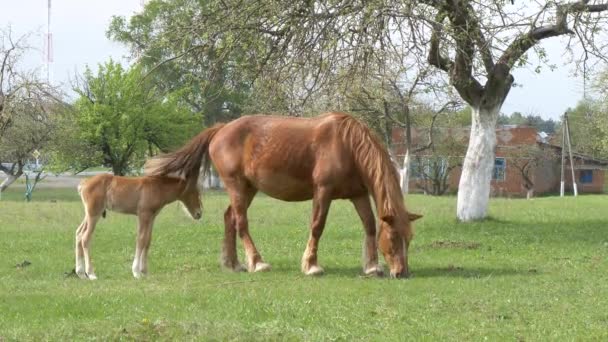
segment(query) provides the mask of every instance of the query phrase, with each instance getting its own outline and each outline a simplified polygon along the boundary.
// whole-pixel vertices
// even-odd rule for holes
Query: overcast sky
[[[129,16],[142,9],[142,0],[52,0],[51,30],[53,35],[53,62],[51,68],[52,82],[67,84],[69,79],[77,72],[82,72],[87,64],[93,67],[111,57],[124,63],[127,51],[122,45],[109,41],[105,34],[112,15],[122,15]],[[559,39],[553,39],[542,43],[551,58],[551,62],[560,67],[555,71],[544,70],[541,74],[534,73],[533,68],[515,70],[514,75],[517,83],[523,85],[512,89],[502,109],[507,114],[517,111],[527,114],[537,114],[545,118],[557,118],[569,107],[573,107],[582,97],[583,84],[582,79],[572,77],[569,72],[570,66],[562,67],[564,63],[560,55],[563,51]],[[47,0],[0,0],[0,27],[5,28],[10,24],[14,32],[18,34],[35,31],[29,43],[40,50],[29,56],[26,62],[29,65],[43,65],[43,35],[46,29],[47,15]]]

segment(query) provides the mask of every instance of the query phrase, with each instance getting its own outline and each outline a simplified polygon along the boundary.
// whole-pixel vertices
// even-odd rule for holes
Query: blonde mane
[[[372,193],[378,209],[378,213],[380,218],[386,217],[399,218],[405,217],[406,211],[398,180],[399,179],[397,171],[392,162],[387,150],[376,135],[366,126],[355,118],[345,113],[340,119],[339,131],[344,141],[351,147],[353,155],[359,171],[367,183],[368,189]]]

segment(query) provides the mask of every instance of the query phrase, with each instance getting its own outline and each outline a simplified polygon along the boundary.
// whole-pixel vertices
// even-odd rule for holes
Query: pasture
[[[320,277],[304,277],[300,271],[300,260],[307,241],[311,202],[286,203],[258,195],[250,210],[250,232],[264,258],[274,268],[268,273],[230,273],[218,267],[223,228],[223,212],[229,200],[222,192],[206,192],[203,197],[204,212],[201,222],[191,221],[176,204],[166,207],[156,222],[150,254],[150,276],[140,281],[132,277],[131,266],[135,243],[135,217],[111,213],[98,224],[91,251],[99,280],[87,281],[65,275],[74,268],[74,233],[83,216],[82,206],[74,189],[39,189],[34,195],[34,203],[23,203],[21,193],[9,189],[0,202],[0,340],[158,340],[380,340],[517,340],[608,339],[608,219],[608,196],[554,197],[525,200],[491,199],[490,220],[461,225],[454,219],[455,197],[436,198],[410,194],[405,201],[408,209],[426,216],[415,223],[416,233],[410,253],[411,280],[394,280],[362,277],[360,264],[363,231],[356,213],[349,201],[333,202],[319,249],[319,259],[327,274]],[[242,248],[239,241],[239,257],[243,261]]]

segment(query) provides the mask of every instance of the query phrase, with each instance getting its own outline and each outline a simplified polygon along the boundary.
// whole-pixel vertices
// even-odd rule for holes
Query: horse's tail
[[[163,176],[171,174],[176,174],[182,176],[187,179],[198,178],[202,166],[204,167],[204,171],[208,171],[209,163],[208,149],[211,141],[215,135],[225,124],[220,123],[215,125],[210,128],[204,130],[192,139],[177,151],[148,160],[145,164],[144,169],[144,174],[154,176]]]

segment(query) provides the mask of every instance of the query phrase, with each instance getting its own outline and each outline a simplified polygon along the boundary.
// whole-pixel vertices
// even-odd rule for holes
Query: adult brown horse
[[[362,123],[345,113],[327,113],[313,118],[299,118],[276,116],[246,116],[225,124],[219,124],[205,130],[176,152],[148,161],[145,173],[152,175],[182,174],[186,178],[198,172],[203,160],[206,164],[211,160],[223,181],[230,198],[230,205],[225,212],[225,238],[223,248],[223,265],[234,270],[242,270],[236,251],[236,232],[240,236],[245,249],[248,268],[250,272],[268,270],[270,266],[262,261],[248,230],[247,210],[258,190],[272,197],[286,201],[314,200],[309,240],[302,259],[302,271],[308,275],[322,274],[323,270],[318,264],[317,255],[318,243],[323,231],[330,204],[333,199],[350,199],[362,221],[366,234],[364,248],[364,274],[381,274],[377,256],[378,247],[383,252],[392,277],[405,277],[409,275],[407,252],[413,236],[412,222],[421,216],[407,213],[398,183],[398,176],[386,149],[375,135]],[[370,193],[374,199],[379,217],[379,234],[376,238],[376,226],[369,198]]]

